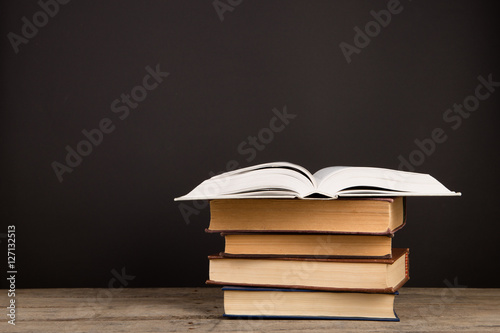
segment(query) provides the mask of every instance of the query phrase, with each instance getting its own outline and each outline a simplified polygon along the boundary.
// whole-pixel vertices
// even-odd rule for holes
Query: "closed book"
[[[277,199],[235,199],[213,200],[210,203],[211,220],[207,232],[243,232],[322,233],[353,234],[372,234],[385,235],[392,234],[404,226],[405,220],[405,197],[395,198],[376,198],[325,200]]]
[[[355,320],[400,321],[394,310],[394,300],[397,293],[383,294],[369,293],[333,292],[294,289],[248,288],[228,286],[222,288],[224,295],[224,316],[232,318],[262,318],[285,319],[332,319]]]
[[[209,277],[208,284],[301,289],[385,293],[392,293],[398,290],[409,278],[408,249],[399,249],[395,248],[391,259],[319,258],[299,258],[295,257],[285,258],[270,257],[266,258],[259,257],[253,258],[232,258],[219,255],[209,256]]]
[[[225,247],[223,256],[230,257],[294,257],[307,257],[344,258],[348,257],[357,258],[391,258],[392,252],[392,237],[384,235],[353,235],[294,233],[295,234],[271,233],[223,233],[225,240]]]

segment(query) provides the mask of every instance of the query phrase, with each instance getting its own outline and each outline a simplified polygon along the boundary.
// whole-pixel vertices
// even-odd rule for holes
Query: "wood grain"
[[[16,326],[8,325],[5,306],[8,301],[6,290],[1,290],[0,299],[4,313],[1,317],[0,332],[179,332],[250,332],[254,331],[277,332],[330,332],[334,331],[345,332],[363,330],[374,332],[500,332],[500,289],[438,288],[402,288],[396,300],[396,310],[402,322],[374,322],[331,320],[258,320],[228,319],[222,318],[223,308],[221,288],[196,288],[106,289],[37,289],[17,290],[16,295]]]

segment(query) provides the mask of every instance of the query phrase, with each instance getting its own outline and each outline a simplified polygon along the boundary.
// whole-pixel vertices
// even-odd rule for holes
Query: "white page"
[[[341,195],[342,190],[353,187],[374,187],[382,190],[386,189],[392,192],[392,194],[406,195],[410,193],[416,193],[422,195],[453,195],[453,192],[450,191],[434,178],[427,174],[415,173],[403,171],[380,168],[368,167],[345,167],[341,168],[329,168],[321,170],[320,176],[321,181],[318,189],[323,192]],[[370,193],[374,189],[367,189],[366,193]],[[382,191],[377,191],[376,193],[380,194]]]
[[[282,197],[287,192],[286,196],[301,197],[314,192],[315,188],[308,177],[294,168],[292,171],[286,163],[286,167],[277,167],[273,163],[273,167],[255,168],[245,168],[247,172],[240,170],[235,170],[239,172],[230,172],[216,176],[206,180],[186,195],[175,200],[199,200],[225,198],[229,196],[234,197],[254,197],[258,195],[266,197]],[[271,191],[275,193],[268,193]]]
[[[314,178],[315,178],[318,185],[326,178],[338,172],[347,168],[351,168],[352,167],[340,166],[331,166],[333,167],[328,167],[321,169],[313,174]]]
[[[217,178],[231,176],[252,171],[254,170],[270,168],[288,168],[296,170],[304,174],[311,182],[317,188],[317,183],[314,176],[306,169],[299,165],[288,162],[271,162],[269,163],[265,163],[247,167],[231,171],[218,175],[211,177],[213,178]]]

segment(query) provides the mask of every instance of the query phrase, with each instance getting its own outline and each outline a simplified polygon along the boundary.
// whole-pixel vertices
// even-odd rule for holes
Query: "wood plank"
[[[408,332],[412,331],[429,332],[500,332],[500,289],[402,288],[396,300],[396,310],[402,322],[373,322],[330,320],[264,320],[230,319],[222,318],[223,309],[222,294],[219,288],[208,288],[95,289],[26,289],[16,291],[16,326],[8,325],[5,314],[0,325],[0,331],[5,332],[182,332],[206,332],[210,331],[231,332],[239,331],[294,332],[314,331],[321,332],[367,330],[374,332]],[[6,290],[0,290],[0,304],[7,304],[8,299]]]

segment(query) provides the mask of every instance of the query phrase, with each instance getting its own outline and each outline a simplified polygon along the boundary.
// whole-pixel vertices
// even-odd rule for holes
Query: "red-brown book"
[[[299,258],[295,257],[287,258],[230,258],[219,255],[209,256],[210,264],[210,270],[208,284],[261,287],[307,289],[316,290],[384,293],[395,293],[409,278],[409,264],[408,259],[409,249],[402,249],[394,248],[392,259],[355,259],[351,258],[341,259],[333,258],[329,259],[321,258]]]

